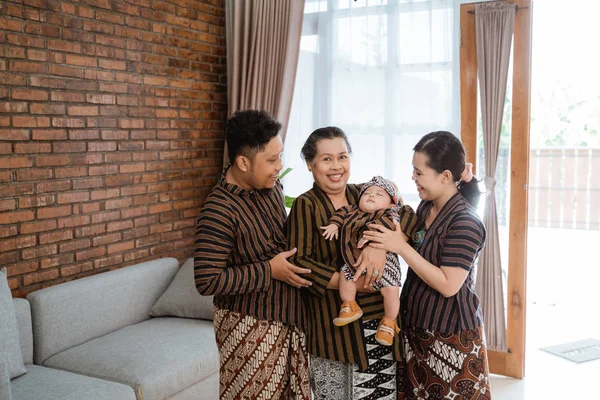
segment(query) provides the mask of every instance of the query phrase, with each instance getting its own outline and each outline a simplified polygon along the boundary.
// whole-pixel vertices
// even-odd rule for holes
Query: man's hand
[[[321,234],[324,236],[326,240],[329,240],[338,239],[338,233],[339,229],[337,225],[333,224],[329,224],[329,225],[319,228],[325,231]]]
[[[366,273],[363,288],[372,287],[376,280],[377,282],[382,278],[386,260],[386,251],[382,249],[376,249],[369,246],[362,251],[358,259],[354,265],[357,269],[354,278],[355,282],[362,276],[364,270]]]
[[[282,252],[269,261],[271,268],[271,276],[272,278],[286,283],[297,288],[307,287],[312,285],[312,282],[302,278],[297,274],[306,274],[311,273],[311,269],[300,268],[295,266],[286,260],[297,252],[297,248],[293,248],[292,250]]]

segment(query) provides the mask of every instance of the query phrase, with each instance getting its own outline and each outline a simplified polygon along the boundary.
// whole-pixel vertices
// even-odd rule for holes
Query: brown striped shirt
[[[342,257],[347,266],[353,271],[355,270],[353,266],[363,250],[358,248],[358,243],[364,231],[368,229],[368,224],[375,223],[381,225],[391,230],[395,230],[394,220],[398,220],[400,224],[400,228],[407,236],[412,237],[416,223],[416,216],[412,208],[407,205],[402,205],[397,208],[391,208],[379,210],[372,213],[362,211],[356,206],[344,206],[337,211],[328,223],[337,225],[339,229],[339,239],[342,244]]]
[[[312,273],[303,276],[313,282],[312,287],[302,290],[308,313],[308,327],[307,336],[309,353],[318,357],[346,363],[357,364],[362,371],[367,369],[368,363],[364,333],[360,321],[341,327],[334,326],[332,322],[338,315],[341,304],[338,290],[328,290],[327,286],[334,273],[338,272],[343,263],[340,251],[340,240],[328,241],[322,236],[320,227],[326,226],[336,210],[327,195],[318,186],[314,185],[312,189],[299,196],[293,204],[287,225],[288,248],[297,247],[298,251],[292,258],[292,263],[300,267],[312,269]],[[371,320],[383,317],[383,299],[380,293],[359,293],[356,298],[364,313],[363,320]],[[358,201],[360,185],[347,185],[346,197],[350,205],[356,205]],[[400,360],[399,340],[394,340],[394,358]]]
[[[474,210],[458,192],[447,202],[426,231],[422,244],[418,250],[421,256],[437,267],[458,267],[469,271],[467,278],[456,295],[446,298],[426,283],[410,268],[401,295],[401,306],[404,325],[435,331],[454,334],[464,330],[474,329],[482,325],[483,318],[479,300],[474,287],[474,262],[484,245],[486,234],[484,226]],[[417,210],[418,223],[417,231],[425,230],[425,220],[433,205],[432,201],[422,201]]]
[[[214,295],[214,303],[217,308],[230,310],[261,319],[278,321],[304,327],[306,322],[301,294],[299,290],[283,282],[271,278],[271,271],[269,260],[285,249],[286,243],[284,228],[286,214],[281,183],[278,181],[272,190],[245,190],[236,185],[227,183],[224,175],[211,191],[202,207],[198,221],[195,245],[195,283],[199,292],[204,295]]]

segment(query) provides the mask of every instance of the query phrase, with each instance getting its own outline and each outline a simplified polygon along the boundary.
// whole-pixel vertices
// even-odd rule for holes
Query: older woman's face
[[[346,144],[343,138],[336,138],[332,139],[322,139],[317,144],[317,155],[311,164],[307,164],[317,185],[328,194],[336,194],[345,191],[349,177],[351,168],[351,163]]]

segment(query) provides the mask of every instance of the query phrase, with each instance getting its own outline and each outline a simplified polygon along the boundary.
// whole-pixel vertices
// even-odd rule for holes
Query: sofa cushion
[[[34,337],[34,363],[39,365],[52,356],[63,351],[122,328],[149,319],[148,313],[151,307],[166,289],[177,272],[179,262],[173,258],[163,258],[156,260],[138,264],[42,289],[28,294],[27,299],[31,303]]]
[[[132,388],[127,385],[72,373],[64,371],[32,365],[27,365],[27,374],[13,380],[11,386],[13,400],[119,400],[136,400],[135,394]]]
[[[5,400],[12,400],[11,389],[11,385],[8,368],[6,362],[0,357],[0,399]]]
[[[0,353],[4,359],[10,379],[20,376],[26,372],[23,361],[15,311],[11,291],[8,285],[7,278],[7,273],[5,268],[0,269]]]
[[[160,400],[168,397],[219,371],[219,354],[216,347],[213,324],[208,321],[178,318],[154,318],[119,330],[60,353],[47,360],[43,365],[73,372],[126,383],[135,389],[139,400]]]
[[[203,296],[199,294],[196,288],[194,278],[194,260],[191,258],[184,263],[167,289],[153,306],[150,310],[150,315],[154,317],[174,316],[186,318],[204,319],[213,320],[213,296]]]
[[[19,298],[14,298],[13,300],[16,316],[17,325],[19,333],[22,356],[24,365],[33,363],[33,338],[31,314],[29,302],[25,299]]]

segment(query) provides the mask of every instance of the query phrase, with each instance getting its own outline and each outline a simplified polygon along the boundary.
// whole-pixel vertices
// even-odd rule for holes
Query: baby
[[[361,238],[368,225],[374,223],[382,225],[389,229],[395,230],[394,219],[399,220],[402,232],[410,238],[416,226],[416,215],[410,206],[402,204],[396,196],[396,186],[390,181],[380,176],[376,176],[362,186],[358,206],[348,206],[340,208],[329,221],[327,227],[321,227],[324,231],[323,235],[327,240],[337,239],[339,234],[342,256],[345,264],[341,269],[339,284],[340,296],[343,302],[338,317],[332,322],[337,326],[344,326],[362,317],[363,313],[356,301],[357,283],[353,280],[355,272],[354,265],[361,252],[361,248],[366,244]],[[399,290],[401,282],[401,271],[397,254],[387,252],[386,265],[380,281],[374,284],[374,289],[380,290],[384,300],[384,315],[381,320],[375,337],[378,343],[391,347],[394,337],[400,330],[396,322],[400,307]]]

